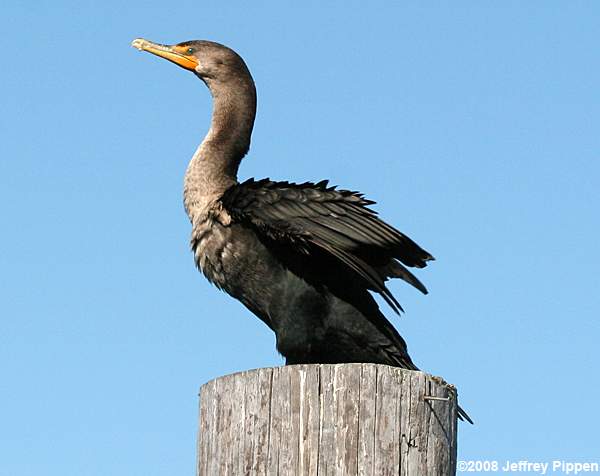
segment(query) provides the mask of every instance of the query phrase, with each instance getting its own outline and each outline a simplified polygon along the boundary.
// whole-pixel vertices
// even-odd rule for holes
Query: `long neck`
[[[253,81],[249,73],[247,75],[239,76],[225,83],[219,83],[209,79],[205,81],[213,97],[213,111],[210,129],[189,164],[184,181],[184,203],[189,216],[193,221],[193,216],[215,200],[228,188],[237,182],[237,173],[240,162],[249,149],[251,136],[256,110],[256,94]]]

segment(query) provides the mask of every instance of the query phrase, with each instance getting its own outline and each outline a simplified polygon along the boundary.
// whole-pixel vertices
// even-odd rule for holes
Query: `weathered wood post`
[[[200,422],[197,469],[200,476],[243,475],[319,476],[334,475],[415,475],[455,475],[456,461],[457,406],[455,389],[441,379],[420,372],[373,364],[341,364],[337,365],[302,365],[252,370],[222,377],[209,382],[201,387]]]

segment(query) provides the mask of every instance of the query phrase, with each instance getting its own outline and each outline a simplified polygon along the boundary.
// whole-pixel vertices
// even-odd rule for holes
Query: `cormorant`
[[[171,46],[158,44],[142,39],[135,39],[132,46],[164,58],[192,72],[206,84],[213,96],[213,111],[210,129],[189,163],[184,180],[184,205],[192,225],[191,247],[198,267],[210,282],[240,301],[274,331],[278,350],[290,364],[369,362],[417,370],[408,353],[405,341],[380,310],[370,291],[378,292],[396,313],[403,309],[384,283],[390,278],[401,278],[425,294],[427,289],[406,267],[423,268],[434,257],[405,235],[383,221],[368,207],[374,203],[359,193],[330,186],[327,181],[300,184],[250,179],[242,183],[237,180],[238,166],[249,149],[256,110],[256,92],[252,77],[243,59],[228,47],[211,41],[188,41]],[[459,407],[459,416],[471,420]]]

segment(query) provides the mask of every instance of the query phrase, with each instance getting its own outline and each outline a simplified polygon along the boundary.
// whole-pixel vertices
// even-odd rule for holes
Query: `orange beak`
[[[197,58],[192,55],[186,54],[186,47],[173,46],[158,44],[152,42],[144,39],[139,38],[132,41],[132,46],[141,51],[145,51],[166,59],[190,71],[194,71],[198,64]]]

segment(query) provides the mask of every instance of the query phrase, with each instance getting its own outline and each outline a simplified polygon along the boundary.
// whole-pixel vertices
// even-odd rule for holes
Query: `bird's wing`
[[[250,179],[227,190],[221,198],[222,204],[235,221],[251,226],[261,237],[276,246],[285,246],[308,259],[310,255],[329,256],[368,288],[379,293],[397,313],[402,308],[384,283],[389,277],[400,277],[424,293],[428,292],[421,282],[403,266],[424,267],[427,261],[435,259],[405,235],[378,218],[377,213],[367,207],[375,202],[365,199],[362,194],[329,186],[327,181],[299,184]]]

